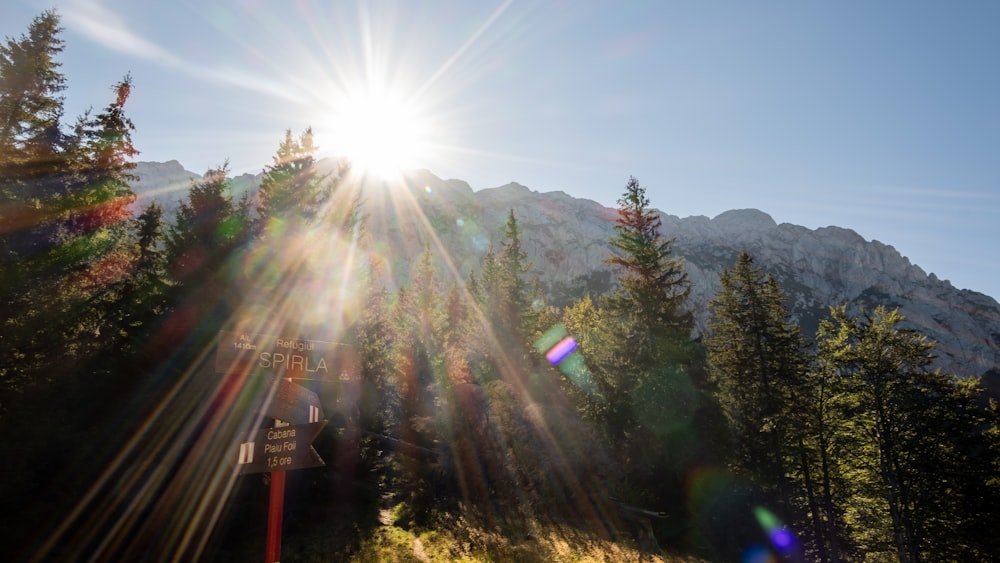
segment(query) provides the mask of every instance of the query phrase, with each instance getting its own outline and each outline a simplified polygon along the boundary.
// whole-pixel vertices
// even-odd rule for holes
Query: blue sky
[[[419,165],[442,177],[465,179],[476,190],[516,181],[538,191],[560,190],[613,207],[630,174],[644,184],[654,206],[677,216],[716,215],[728,209],[754,207],[770,213],[776,220],[815,228],[835,224],[891,245],[924,269],[955,284],[1000,298],[1000,23],[1000,2],[986,1],[777,2],[400,1],[396,2],[247,0],[227,2],[150,2],[115,0],[8,0],[0,11],[0,36],[18,36],[38,12],[55,6],[63,17],[68,117],[111,100],[110,85],[130,71],[136,86],[127,110],[137,126],[135,141],[143,160],[176,160],[198,173],[229,159],[234,172],[258,172],[269,162],[285,129],[314,128],[322,150],[336,152],[344,141],[336,135],[347,102],[375,89],[406,101],[423,126]]]

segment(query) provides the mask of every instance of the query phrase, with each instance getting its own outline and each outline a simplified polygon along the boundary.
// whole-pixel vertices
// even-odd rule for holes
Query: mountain
[[[138,197],[133,205],[134,210],[139,210],[155,200],[163,207],[165,218],[172,218],[181,201],[186,198],[191,183],[201,179],[204,175],[186,170],[176,159],[165,162],[156,162],[144,161],[138,162],[134,173],[139,179],[131,185]],[[244,174],[233,179],[234,192],[238,195],[245,191],[255,190],[259,183],[259,176]]]
[[[851,230],[833,226],[815,229],[789,224],[777,224],[767,213],[752,209],[730,210],[712,218],[701,216],[682,218],[661,213],[663,235],[674,238],[674,253],[682,258],[693,285],[690,302],[699,332],[706,326],[709,300],[715,297],[722,268],[732,268],[740,251],[747,250],[761,269],[774,275],[788,294],[791,312],[807,337],[811,337],[830,306],[846,304],[850,310],[870,309],[879,304],[900,308],[909,326],[938,342],[936,366],[962,377],[974,377],[1000,369],[1000,305],[991,297],[974,291],[960,290],[913,264],[890,245],[867,240]],[[394,248],[389,264],[397,278],[405,277],[426,243],[447,253],[455,276],[465,277],[478,267],[491,242],[498,241],[509,210],[513,209],[522,231],[522,243],[552,304],[564,305],[589,292],[597,294],[610,289],[613,277],[603,260],[609,255],[617,210],[561,192],[540,193],[517,183],[475,191],[462,180],[443,180],[426,171],[413,171],[405,177],[405,186],[371,196],[365,203],[367,226],[379,248]],[[142,201],[147,198],[184,197],[178,186],[187,186],[194,175],[173,161],[166,163],[140,163],[135,173],[143,179],[134,186]],[[239,190],[253,188],[258,180],[249,176],[239,178]],[[378,209],[397,209],[392,213],[380,213]],[[428,236],[428,224],[435,236]]]

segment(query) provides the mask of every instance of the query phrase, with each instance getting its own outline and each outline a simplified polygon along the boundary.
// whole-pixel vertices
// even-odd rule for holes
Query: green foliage
[[[615,225],[616,235],[610,242],[614,252],[605,262],[617,269],[619,287],[606,302],[607,306],[618,311],[631,325],[623,328],[634,332],[628,336],[632,350],[642,357],[652,354],[655,347],[653,342],[659,334],[668,329],[687,335],[691,329],[691,315],[681,308],[691,288],[681,259],[672,257],[672,239],[666,239],[660,234],[661,221],[657,211],[650,208],[645,189],[631,176],[619,201],[618,218]]]
[[[219,167],[207,171],[202,180],[192,181],[186,200],[182,202],[167,232],[166,249],[173,277],[182,284],[201,283],[207,274],[219,271],[223,260],[245,241],[248,212],[245,202],[234,202],[228,172],[228,162]]]
[[[293,212],[308,217],[315,217],[321,202],[318,183],[314,166],[314,154],[313,135],[311,129],[307,129],[298,139],[293,138],[291,130],[287,130],[273,159],[273,164],[267,168],[258,193],[259,203],[256,210],[261,222],[266,223],[269,219],[287,220],[289,214]]]
[[[491,245],[484,257],[479,278],[475,286],[478,301],[489,316],[490,326],[501,347],[505,349],[523,347],[530,333],[532,310],[530,306],[531,296],[528,283],[525,276],[533,267],[520,243],[520,229],[513,211],[510,210],[504,228],[499,250]]]
[[[296,140],[287,129],[270,166],[266,167],[257,195],[258,203],[255,209],[257,216],[255,230],[258,236],[269,239],[287,240],[289,234],[295,235],[304,227],[321,223],[334,229],[349,230],[355,227],[359,220],[358,212],[359,200],[343,201],[336,195],[347,196],[340,189],[347,170],[345,164],[330,172],[321,172],[317,166],[315,155],[318,148],[314,143],[314,136],[311,128],[307,128]]]
[[[644,189],[635,178],[631,177],[619,202],[619,216],[615,226],[617,235],[609,242],[615,252],[605,261],[617,269],[618,289],[602,300],[602,308],[608,312],[601,316],[601,325],[594,327],[601,333],[606,351],[593,353],[593,367],[607,406],[607,425],[615,439],[624,438],[642,423],[634,417],[632,399],[640,389],[659,385],[646,383],[652,378],[660,377],[664,370],[685,369],[691,366],[692,350],[690,339],[692,316],[682,308],[689,291],[689,284],[680,259],[672,257],[672,239],[665,239],[660,232],[661,221],[657,212],[650,208]]]
[[[802,407],[796,392],[802,388],[806,361],[803,342],[784,305],[785,298],[777,283],[754,266],[749,253],[742,252],[732,270],[724,270],[720,278],[721,288],[710,305],[712,314],[706,344],[709,372],[718,389],[719,400],[733,430],[733,467],[746,474],[775,499],[787,505],[789,500],[788,461],[792,453],[795,415]]]
[[[893,553],[902,562],[930,557],[958,560],[982,559],[992,546],[990,537],[971,534],[990,518],[981,511],[982,495],[993,499],[997,489],[987,486],[990,468],[986,431],[989,422],[974,401],[978,390],[930,368],[934,344],[918,333],[898,327],[905,320],[897,311],[878,306],[872,313],[853,318],[844,307],[831,309],[831,320],[822,322],[818,335],[819,364],[826,373],[835,377],[833,403],[840,424],[834,442],[847,493],[843,495],[844,518],[860,551]]]
[[[65,78],[59,70],[60,64],[56,58],[64,49],[58,15],[53,11],[47,11],[33,19],[26,34],[15,40],[8,38],[0,47],[0,192],[4,205],[0,205],[0,222],[6,224],[36,197],[23,189],[29,186],[35,188],[37,194],[54,167],[61,166],[64,135],[61,130]]]
[[[8,389],[17,389],[62,358],[86,360],[111,347],[120,330],[103,331],[117,314],[124,286],[128,284],[135,257],[129,243],[129,206],[135,197],[128,184],[137,152],[131,141],[132,123],[123,111],[131,90],[130,76],[115,85],[115,100],[96,116],[81,116],[72,135],[61,130],[62,99],[58,95],[65,86],[54,57],[63,49],[56,13],[47,12],[33,20],[29,34],[0,48],[0,205],[0,218],[6,227],[0,237],[0,275],[2,279],[0,325],[1,373]]]

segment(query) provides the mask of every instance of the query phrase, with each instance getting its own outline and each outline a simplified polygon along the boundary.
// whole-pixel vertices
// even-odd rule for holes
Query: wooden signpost
[[[299,469],[323,466],[325,464],[311,444],[325,425],[326,421],[304,424],[290,425],[261,429],[244,437],[238,445],[237,462],[241,474],[247,474]]]
[[[349,347],[334,343],[238,332],[220,331],[216,357],[216,371],[220,373],[236,373],[247,372],[263,378],[268,395],[260,403],[261,413],[275,419],[274,427],[257,430],[243,437],[235,450],[235,458],[241,474],[271,472],[271,483],[266,550],[266,563],[277,563],[280,558],[281,533],[286,470],[301,469],[326,465],[311,444],[326,424],[318,395],[303,386],[293,383],[291,379],[339,379],[348,367],[346,358],[352,358]]]
[[[301,424],[317,422],[321,420],[323,415],[318,395],[314,392],[285,378],[279,378],[272,375],[264,375],[267,390],[274,391],[260,404],[260,413],[269,417],[294,424]]]
[[[349,362],[353,355],[349,346],[337,343],[280,337],[250,333],[220,331],[216,357],[216,372],[228,373],[249,369],[281,377],[293,379],[339,379],[350,367]]]

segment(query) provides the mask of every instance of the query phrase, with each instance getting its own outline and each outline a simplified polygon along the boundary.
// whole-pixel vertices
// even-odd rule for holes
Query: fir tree
[[[29,204],[30,200],[45,194],[46,181],[60,166],[62,160],[63,138],[61,123],[65,82],[57,57],[64,49],[58,15],[53,11],[46,11],[32,20],[27,35],[22,35],[18,40],[8,39],[0,47],[0,192],[4,205],[0,205],[0,223],[10,225],[12,211],[11,204],[18,204],[13,210]]]
[[[317,165],[315,154],[317,150],[311,128],[307,128],[298,138],[293,137],[290,129],[286,131],[271,164],[265,168],[258,194],[256,233],[262,237],[280,238],[287,229],[295,230],[321,220],[329,226],[340,229],[353,229],[359,222],[359,200],[341,201],[333,199],[346,171],[346,166],[341,166],[331,173],[322,173]]]
[[[501,241],[501,250],[499,256],[499,261],[503,279],[502,283],[507,294],[503,305],[509,310],[502,314],[509,328],[516,329],[518,333],[522,332],[521,316],[529,310],[529,288],[525,277],[534,265],[528,259],[527,252],[523,250],[521,243],[521,230],[514,213],[513,209],[510,209],[504,228],[504,235]]]
[[[41,332],[51,333],[53,320],[41,310],[48,304],[45,288],[51,288],[52,271],[44,254],[52,248],[51,238],[54,212],[51,207],[51,195],[62,190],[67,176],[64,151],[64,136],[60,130],[65,82],[57,57],[63,49],[59,19],[55,12],[48,11],[34,18],[26,34],[17,39],[7,38],[0,46],[0,374],[6,388],[20,388],[27,373],[36,368],[47,354]]]
[[[112,305],[112,309],[109,313],[115,336],[120,342],[119,346],[125,354],[153,353],[146,346],[159,318],[167,313],[168,306],[169,284],[164,246],[165,234],[161,207],[155,202],[147,206],[138,217],[131,221],[130,236],[133,259],[117,300]]]
[[[131,259],[128,230],[129,206],[136,198],[129,185],[135,164],[131,160],[138,152],[131,143],[131,131],[135,128],[123,110],[132,87],[128,76],[114,86],[115,98],[100,114],[79,118],[75,136],[69,137],[59,159],[63,164],[53,170],[52,177],[57,178],[38,205],[43,210],[29,233],[35,248],[4,267],[4,276],[18,294],[5,296],[11,315],[3,324],[11,330],[14,352],[38,367],[55,358],[50,350],[77,359],[88,358],[114,341],[114,330],[108,330],[114,306],[127,279]]]
[[[203,178],[192,182],[186,199],[177,210],[173,223],[168,227],[166,238],[168,269],[173,287],[170,298],[171,306],[187,311],[186,322],[208,321],[204,334],[206,338],[214,334],[232,311],[225,296],[232,291],[230,274],[238,270],[230,266],[249,238],[249,204],[246,198],[234,200],[231,191],[231,181],[228,176],[228,162],[219,167],[207,171]]]
[[[664,238],[660,232],[662,224],[658,211],[650,208],[645,190],[634,177],[630,177],[623,194],[618,201],[618,218],[615,225],[616,235],[610,242],[614,252],[605,262],[617,270],[619,288],[606,301],[607,305],[632,321],[631,326],[636,332],[629,337],[630,344],[639,357],[647,357],[653,353],[653,341],[668,330],[688,336],[692,327],[692,316],[682,308],[691,288],[683,268],[683,261],[672,256],[673,239]]]
[[[616,269],[618,288],[609,296],[602,298],[596,335],[578,335],[582,341],[597,344],[594,348],[580,347],[591,375],[598,403],[588,400],[589,411],[600,417],[599,424],[609,444],[619,458],[628,477],[630,494],[664,502],[676,497],[682,485],[677,468],[696,462],[702,454],[696,431],[690,426],[702,401],[696,382],[701,381],[699,348],[691,339],[692,317],[683,307],[690,287],[680,259],[672,257],[672,240],[662,237],[658,212],[650,208],[645,190],[631,177],[621,198],[615,236],[610,242],[614,253],[605,261]]]
[[[785,297],[777,281],[754,266],[752,257],[745,250],[739,256],[732,270],[723,270],[720,279],[721,288],[710,303],[711,314],[708,333],[705,340],[709,373],[718,390],[719,401],[732,429],[731,462],[736,471],[749,477],[764,495],[769,506],[780,506],[785,518],[802,517],[792,506],[798,489],[810,500],[815,497],[815,486],[805,457],[805,437],[801,435],[797,418],[805,407],[807,399],[804,387],[806,364],[805,344],[785,307]]]
[[[604,317],[610,324],[603,329],[614,336],[614,366],[608,366],[610,380],[606,385],[606,396],[616,413],[614,426],[621,432],[634,425],[630,412],[633,395],[658,371],[677,368],[691,361],[690,337],[693,316],[682,308],[690,287],[682,260],[672,256],[672,239],[664,238],[660,232],[661,222],[658,212],[650,208],[645,189],[631,176],[619,201],[618,218],[615,226],[616,234],[610,242],[614,253],[605,261],[617,270],[618,288],[601,302],[610,313]]]
[[[231,191],[231,181],[228,175],[228,162],[221,166],[207,171],[201,180],[192,181],[187,197],[177,209],[175,219],[168,229],[166,250],[174,278],[183,283],[194,283],[205,275],[218,270],[221,262],[241,240],[240,236],[245,226],[246,212],[233,198]]]
[[[845,499],[845,519],[858,550],[867,553],[893,553],[902,563],[924,559],[975,560],[988,553],[989,538],[971,538],[969,532],[984,515],[977,507],[984,498],[995,499],[996,487],[990,484],[989,474],[971,468],[990,466],[989,460],[977,457],[988,451],[986,430],[989,426],[983,412],[974,405],[975,389],[930,368],[934,343],[916,332],[899,327],[905,318],[898,311],[879,306],[872,312],[853,318],[844,307],[831,309],[831,319],[822,322],[817,336],[819,360],[836,378],[836,406],[842,420],[837,459],[851,493]]]
[[[761,484],[782,489],[787,472],[785,460],[791,413],[797,410],[792,400],[792,391],[799,387],[805,367],[803,351],[804,345],[784,306],[784,297],[776,282],[753,265],[753,259],[744,251],[739,256],[733,270],[724,270],[720,278],[721,288],[710,303],[711,317],[706,345],[710,373],[718,385],[721,403],[734,429],[735,465],[750,474]]]

